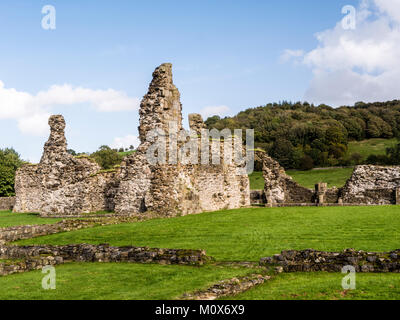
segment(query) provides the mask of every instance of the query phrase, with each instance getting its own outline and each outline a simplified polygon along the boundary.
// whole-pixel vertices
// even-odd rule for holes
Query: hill
[[[364,150],[356,149],[352,143],[372,139],[393,139],[400,136],[400,100],[386,102],[366,103],[359,102],[352,106],[344,106],[336,109],[326,105],[315,106],[306,102],[302,103],[281,102],[248,109],[232,117],[226,117],[222,119],[218,116],[209,117],[206,121],[208,129],[216,128],[220,130],[226,128],[233,129],[237,128],[246,129],[255,129],[255,143],[257,148],[263,148],[283,166],[288,169],[310,169],[314,167],[343,166],[361,164],[369,154],[365,154]]]

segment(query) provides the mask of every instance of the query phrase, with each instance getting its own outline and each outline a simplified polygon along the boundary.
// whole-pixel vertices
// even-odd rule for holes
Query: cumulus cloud
[[[301,58],[301,62],[311,68],[313,72],[313,78],[308,89],[305,94],[304,100],[316,103],[325,103],[337,106],[346,104],[351,105],[358,101],[366,101],[364,102],[391,100],[400,98],[400,42],[400,0],[361,0],[357,9],[356,22],[356,30],[345,30],[340,20],[334,28],[318,33],[316,37],[319,43],[317,48],[306,53]],[[300,57],[300,50],[291,50],[299,55],[291,54],[295,59]],[[286,57],[290,58],[290,54],[286,53]]]
[[[223,105],[219,106],[208,106],[204,108],[200,111],[200,113],[204,119],[206,119],[211,116],[217,115],[220,116],[224,116],[228,114],[230,110],[231,109],[227,106]]]
[[[111,145],[111,148],[119,149],[120,148],[128,148],[132,145],[135,149],[136,148],[139,146],[140,142],[139,138],[136,136],[130,135],[128,135],[124,137],[116,137]]]
[[[35,96],[26,92],[18,91],[13,88],[6,88],[0,80],[0,119],[13,119],[17,121],[18,127],[23,133],[37,135],[42,135],[46,134],[48,130],[47,121],[53,107],[60,106],[71,106],[79,104],[86,103],[99,112],[107,112],[136,110],[139,106],[140,102],[139,98],[130,98],[126,93],[112,89],[102,90],[96,90],[80,87],[75,87],[69,84],[61,85],[53,85],[47,90],[38,92]]]

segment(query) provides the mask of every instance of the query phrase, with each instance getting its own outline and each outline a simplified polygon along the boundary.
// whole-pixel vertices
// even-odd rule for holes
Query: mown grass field
[[[400,274],[366,274],[360,273],[356,274],[356,290],[343,290],[341,285],[344,275],[340,273],[328,273],[316,272],[314,273],[288,273],[277,276],[264,284],[234,297],[228,297],[228,299],[239,300],[364,300],[373,300],[377,299],[382,300],[400,300]]]
[[[0,228],[21,225],[36,225],[43,224],[56,223],[62,219],[44,218],[40,218],[38,214],[30,213],[13,213],[10,211],[0,211]]]
[[[218,281],[237,276],[247,275],[252,269],[212,266],[195,267],[187,266],[167,266],[151,264],[109,263],[73,263],[56,266],[56,290],[42,290],[42,280],[44,276],[40,271],[34,271],[21,274],[16,274],[0,277],[0,300],[7,300],[62,300],[66,299],[89,300],[100,300],[104,299],[111,300],[152,300],[177,299],[186,292],[190,292],[200,289],[206,289]]]
[[[175,299],[187,292],[206,288],[218,281],[247,274],[255,270],[242,268],[223,267],[217,262],[238,261],[258,261],[261,257],[270,256],[286,249],[313,249],[335,251],[352,248],[370,251],[390,251],[398,248],[400,241],[400,206],[384,206],[380,207],[316,207],[294,208],[251,208],[194,215],[169,219],[160,219],[134,223],[92,228],[19,241],[15,244],[37,244],[108,243],[119,246],[128,245],[170,248],[205,249],[209,255],[216,259],[216,263],[201,267],[95,263],[61,265],[56,267],[57,277],[57,290],[44,291],[41,287],[41,280],[44,275],[38,271],[0,277],[0,299]],[[400,274],[367,274],[357,275],[357,291],[344,292],[341,286],[342,274],[311,273],[307,274],[275,274],[273,280],[240,295],[237,299],[399,299]]]
[[[355,141],[349,142],[348,147],[348,151],[347,153],[349,156],[354,153],[359,153],[362,157],[363,160],[365,160],[371,155],[386,155],[386,148],[392,147],[398,143],[397,139],[369,139],[367,140],[359,141]]]
[[[258,261],[262,257],[273,255],[287,249],[305,249],[310,248],[331,251],[336,251],[351,248],[373,251],[384,251],[398,249],[400,242],[400,206],[383,206],[381,207],[323,207],[281,208],[248,208],[210,213],[167,219],[152,220],[136,223],[99,227],[57,234],[19,241],[18,244],[55,244],[87,243],[96,244],[106,243],[119,246],[128,245],[167,248],[194,249],[205,249],[209,255],[220,261]]]
[[[350,177],[353,171],[353,168],[326,168],[328,169],[318,170],[303,171],[293,170],[288,170],[286,173],[293,178],[294,181],[305,187],[314,189],[315,184],[320,182],[324,182],[328,183],[328,187],[342,187]],[[260,190],[264,189],[264,180],[261,172],[254,172],[249,176],[250,180],[250,188],[253,190]]]

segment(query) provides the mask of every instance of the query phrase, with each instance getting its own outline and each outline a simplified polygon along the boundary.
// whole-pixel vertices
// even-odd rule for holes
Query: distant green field
[[[320,182],[324,182],[328,183],[328,187],[342,187],[350,177],[353,171],[353,168],[331,168],[329,169],[304,171],[288,170],[287,173],[289,175],[298,183],[303,186],[309,188],[314,188],[315,184]]]
[[[328,169],[307,171],[289,170],[286,173],[293,178],[296,182],[305,187],[310,188],[314,188],[315,184],[320,182],[324,182],[328,183],[328,187],[340,187],[344,186],[345,182],[349,179],[353,171],[353,168],[330,168]],[[260,190],[264,189],[264,180],[261,172],[254,172],[249,176],[250,180],[250,188],[253,190]]]
[[[28,213],[13,213],[10,211],[0,211],[0,228],[13,226],[24,225],[32,225],[47,224],[56,223],[62,219],[46,218],[40,218],[38,214]]]
[[[398,300],[400,296],[400,274],[368,274],[358,273],[356,276],[356,289],[347,291],[343,290],[341,283],[344,275],[339,273],[327,273],[316,272],[312,273],[286,273],[275,277],[264,284],[234,297],[228,297],[228,299],[241,300],[361,300],[365,299],[386,300]]]
[[[386,155],[386,148],[392,147],[398,143],[397,139],[368,139],[370,140],[359,141],[355,141],[349,142],[348,147],[348,151],[347,153],[349,156],[354,153],[359,153],[363,157],[363,161],[367,159],[369,155]]]

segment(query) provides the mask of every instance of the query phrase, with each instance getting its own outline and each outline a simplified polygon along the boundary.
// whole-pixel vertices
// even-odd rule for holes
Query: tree
[[[14,149],[10,148],[5,149],[0,149],[0,197],[9,197],[15,195],[14,182],[15,184],[15,175],[17,170],[24,162],[20,159],[20,156]]]
[[[101,146],[98,151],[97,151],[91,155],[91,159],[92,157],[102,168],[106,170],[111,169],[116,165],[120,164],[123,158],[123,156],[121,155],[115,150],[107,146]]]

